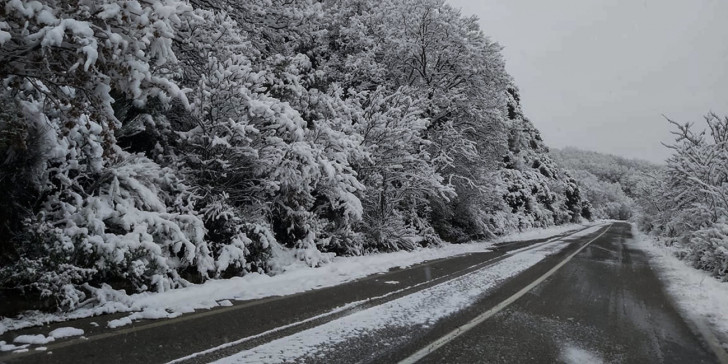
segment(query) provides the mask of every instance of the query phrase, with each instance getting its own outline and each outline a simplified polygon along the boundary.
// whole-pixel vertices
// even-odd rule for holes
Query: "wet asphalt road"
[[[470,307],[430,327],[395,331],[384,334],[406,339],[406,343],[395,347],[383,346],[386,337],[362,337],[341,347],[331,355],[310,360],[323,363],[396,363],[497,305],[535,280],[602,232],[606,231],[553,275],[500,312],[422,359],[422,363],[548,363],[569,361],[585,363],[599,361],[624,363],[712,363],[718,361],[710,350],[679,315],[641,252],[632,249],[626,244],[631,235],[629,224],[616,223],[588,236],[571,239],[568,247],[505,282]],[[0,363],[160,363],[326,313],[347,303],[363,300],[360,305],[349,310],[299,324],[196,358],[190,362],[208,362],[332,320],[347,314],[392,300],[481,268],[501,259],[515,249],[537,245],[547,239],[501,245],[492,252],[471,254],[432,262],[367,278],[335,287],[323,288],[294,295],[238,303],[234,306],[198,312],[170,320],[142,321],[120,330],[103,329],[105,323],[119,315],[80,320],[11,334],[46,332],[56,327],[69,326],[84,328],[88,338],[55,343],[47,347],[52,354],[33,352],[22,354],[0,353]],[[100,323],[101,327],[90,326],[91,320]],[[0,340],[12,341],[7,333]],[[400,281],[394,286],[385,281]]]
[[[644,253],[629,247],[627,243],[631,236],[630,225],[617,223],[601,238],[594,242],[548,279],[500,313],[426,357],[421,363],[541,363],[599,361],[614,363],[714,363],[717,359],[677,312],[648,263]]]
[[[32,350],[26,353],[16,354],[0,351],[0,363],[162,363],[233,341],[267,332],[286,325],[293,326],[196,359],[189,362],[207,362],[331,320],[356,310],[383,303],[469,272],[501,258],[510,251],[541,243],[549,239],[539,239],[522,242],[501,244],[490,252],[470,254],[428,262],[405,269],[391,271],[333,287],[323,288],[287,296],[236,302],[234,306],[202,310],[173,319],[163,320],[143,320],[116,330],[105,328],[107,322],[128,315],[124,314],[107,315],[12,332],[0,336],[0,340],[12,342],[15,337],[22,334],[45,334],[58,327],[70,326],[83,329],[85,333],[85,339],[60,340],[47,345],[47,350],[42,352]],[[366,301],[350,310],[297,325],[301,321],[327,313],[336,308],[356,301]],[[386,284],[385,281],[399,281],[398,285]],[[401,288],[415,286],[400,292]],[[383,298],[371,298],[389,295]]]

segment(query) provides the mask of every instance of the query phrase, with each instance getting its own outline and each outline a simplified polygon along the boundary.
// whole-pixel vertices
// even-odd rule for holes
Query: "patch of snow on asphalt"
[[[297,361],[301,358],[324,354],[333,347],[366,334],[374,334],[379,330],[417,326],[428,326],[473,304],[487,292],[504,280],[519,273],[566,247],[568,243],[557,241],[531,250],[527,250],[504,259],[490,266],[381,305],[366,309],[321,325],[262,345],[219,360],[218,363],[281,362]]]
[[[54,330],[49,333],[49,337],[50,336],[56,339],[71,337],[76,336],[80,336],[84,334],[84,330],[76,328],[70,327],[62,327]]]
[[[561,358],[565,364],[570,364],[595,364],[606,363],[603,359],[596,354],[573,345],[569,344],[564,347],[561,352]]]
[[[15,350],[26,348],[30,344],[26,344],[18,346],[13,344],[6,343],[5,341],[0,341],[0,352],[14,351]]]
[[[116,319],[112,320],[107,323],[107,327],[111,328],[115,328],[131,324],[132,322],[131,318],[129,317],[122,317],[124,318]]]
[[[693,268],[687,262],[679,260],[675,255],[676,249],[662,245],[639,231],[633,226],[633,234],[635,238],[630,245],[647,253],[651,264],[656,270],[658,275],[665,284],[668,291],[682,310],[709,323],[716,333],[724,348],[728,349],[728,283],[719,281],[707,272]]]
[[[278,269],[280,273],[274,276],[252,273],[242,277],[214,280],[160,293],[148,292],[126,296],[122,291],[116,291],[107,286],[96,291],[100,301],[95,307],[81,308],[68,313],[59,314],[55,313],[26,312],[21,319],[3,318],[0,322],[0,333],[44,324],[119,312],[133,312],[130,316],[108,322],[108,327],[115,328],[131,324],[134,320],[145,319],[171,318],[200,309],[210,309],[232,300],[248,300],[287,295],[314,289],[333,286],[359,279],[374,274],[386,272],[395,268],[405,268],[428,261],[440,259],[471,253],[486,252],[497,242],[510,241],[521,241],[545,238],[585,227],[587,225],[571,224],[541,229],[536,229],[499,238],[491,242],[477,242],[462,244],[445,244],[439,247],[420,248],[414,251],[405,251],[349,257],[335,257],[332,262],[321,267],[311,268],[301,261],[296,259],[284,261]]]
[[[24,344],[41,345],[49,343],[55,340],[52,336],[47,337],[41,334],[36,335],[21,335],[16,337],[13,342],[17,344]]]

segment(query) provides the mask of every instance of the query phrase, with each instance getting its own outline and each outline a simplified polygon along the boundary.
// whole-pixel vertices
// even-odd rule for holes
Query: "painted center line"
[[[542,282],[552,275],[593,242],[602,236],[612,227],[611,223],[602,233],[582,246],[547,272],[519,291],[494,307],[465,324],[457,328],[444,336],[421,349],[410,356],[399,362],[399,364],[406,364],[415,363],[434,351],[475,327],[481,323],[507,307]]]

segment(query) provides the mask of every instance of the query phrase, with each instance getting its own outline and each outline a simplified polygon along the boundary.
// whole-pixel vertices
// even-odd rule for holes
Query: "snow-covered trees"
[[[85,283],[120,281],[133,290],[167,289],[186,283],[183,273],[205,277],[212,268],[212,258],[204,239],[202,222],[191,206],[194,198],[172,170],[161,167],[144,156],[125,151],[117,144],[115,131],[123,128],[128,119],[119,117],[123,108],[148,110],[143,119],[153,123],[153,110],[167,108],[173,98],[187,106],[187,97],[171,79],[173,66],[177,61],[171,48],[176,29],[193,10],[188,4],[176,1],[141,2],[81,1],[73,3],[11,0],[4,5],[0,34],[2,45],[0,72],[3,84],[1,99],[13,112],[4,114],[1,123],[7,158],[3,167],[3,180],[26,176],[34,191],[31,198],[19,198],[6,203],[16,215],[9,219],[22,219],[22,230],[9,232],[10,243],[4,255],[13,258],[13,263],[4,266],[0,274],[3,285],[30,287],[44,296],[56,295],[60,305],[72,307],[85,297],[79,287]],[[12,156],[27,161],[19,164]]]
[[[431,143],[429,149],[436,169],[455,190],[458,195],[446,201],[437,199],[433,201],[437,209],[434,220],[439,232],[450,240],[466,240],[489,234],[482,211],[488,211],[493,191],[491,187],[496,181],[495,172],[506,149],[505,138],[506,128],[504,114],[506,105],[505,90],[509,80],[500,51],[500,46],[484,36],[477,25],[477,19],[462,17],[459,12],[441,1],[428,1],[382,2],[372,25],[377,38],[385,41],[380,44],[385,79],[391,84],[408,86],[424,100],[422,116],[430,120],[424,135]]]
[[[691,262],[695,267],[709,271],[715,275],[724,278],[728,276],[728,235],[725,230],[728,216],[728,119],[710,113],[705,119],[705,131],[691,123],[681,124],[670,121],[674,129],[675,142],[667,146],[673,153],[667,160],[667,166],[654,165],[646,162],[568,148],[551,151],[555,159],[572,172],[592,206],[594,216],[598,218],[633,219],[639,224],[640,228],[655,235],[658,239],[679,249],[681,256]]]
[[[577,170],[570,171],[577,183],[581,188],[582,192],[590,203],[592,216],[596,218],[625,220],[629,220],[632,216],[635,208],[635,202],[625,192],[621,184],[609,182],[601,179],[586,170]]]
[[[354,126],[361,139],[364,157],[356,163],[359,177],[366,187],[363,199],[365,210],[366,238],[371,240],[372,248],[379,250],[411,249],[423,242],[436,242],[440,239],[429,224],[429,199],[434,198],[447,199],[455,194],[450,186],[445,184],[441,175],[437,173],[428,150],[431,143],[423,137],[429,123],[427,119],[423,119],[421,110],[422,100],[416,100],[406,95],[406,90],[399,90],[388,96],[382,87],[373,92],[363,92],[359,95],[364,113]]]
[[[93,298],[94,288],[106,284],[128,292],[169,289],[212,278],[276,270],[274,255],[286,251],[314,267],[334,255],[405,249],[448,241],[463,241],[524,228],[578,220],[585,205],[577,185],[551,162],[536,129],[522,115],[498,45],[483,35],[474,18],[467,18],[441,0],[370,1],[159,0],[151,1],[8,0],[0,8],[0,69],[2,109],[0,113],[0,185],[7,191],[0,198],[0,285],[53,298],[58,306],[71,308]]]
[[[641,221],[643,227],[675,244],[680,244],[686,251],[687,257],[696,267],[710,271],[717,276],[728,279],[728,192],[728,117],[720,117],[711,113],[705,117],[707,129],[698,131],[692,123],[681,124],[670,121],[676,130],[672,132],[676,137],[674,144],[667,146],[674,152],[667,162],[667,168],[660,178],[654,180],[644,192],[644,197],[641,204],[644,211]]]
[[[545,144],[536,128],[522,113],[518,91],[516,85],[510,85],[507,91],[508,101],[507,105],[508,119],[508,152],[504,157],[504,167],[499,172],[502,183],[501,194],[505,202],[505,209],[512,212],[496,221],[499,231],[552,225],[579,221],[582,217],[589,218],[591,213],[576,181],[553,161]]]
[[[638,205],[635,200],[641,201],[646,192],[646,185],[660,173],[661,167],[645,161],[628,159],[616,156],[570,148],[566,148],[561,150],[555,149],[550,152],[556,161],[570,172],[577,182],[585,196],[592,206],[592,213],[594,218],[620,219],[624,220],[632,218],[634,212]]]

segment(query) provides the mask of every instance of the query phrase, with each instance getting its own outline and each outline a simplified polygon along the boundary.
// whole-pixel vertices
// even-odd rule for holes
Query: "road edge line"
[[[426,281],[376,297],[372,297],[362,300],[349,303],[343,306],[350,306],[344,309],[339,309],[340,307],[329,312],[297,322],[278,327],[261,333],[249,336],[232,341],[210,348],[168,361],[164,364],[176,364],[214,353],[218,351],[242,344],[248,341],[256,339],[293,327],[330,316],[345,312],[368,302],[382,298],[430,283]],[[507,252],[500,256],[475,264],[457,272],[451,273],[439,278],[447,278],[431,286],[432,287],[469,275],[473,274],[501,260],[518,253],[530,250],[534,250],[576,234],[593,227],[600,226],[596,224],[587,227],[562,234],[554,235],[543,242],[534,244]],[[473,269],[471,271],[453,278],[449,277],[461,272]],[[444,258],[444,259],[455,258],[453,257]]]
[[[600,238],[614,225],[610,223],[605,230],[596,237],[585,244],[555,266],[525,287],[487,311],[479,315],[467,323],[455,329],[404,359],[398,362],[400,364],[410,364],[415,363],[434,351],[438,349],[483,322],[511,304],[552,275],[593,242]]]

